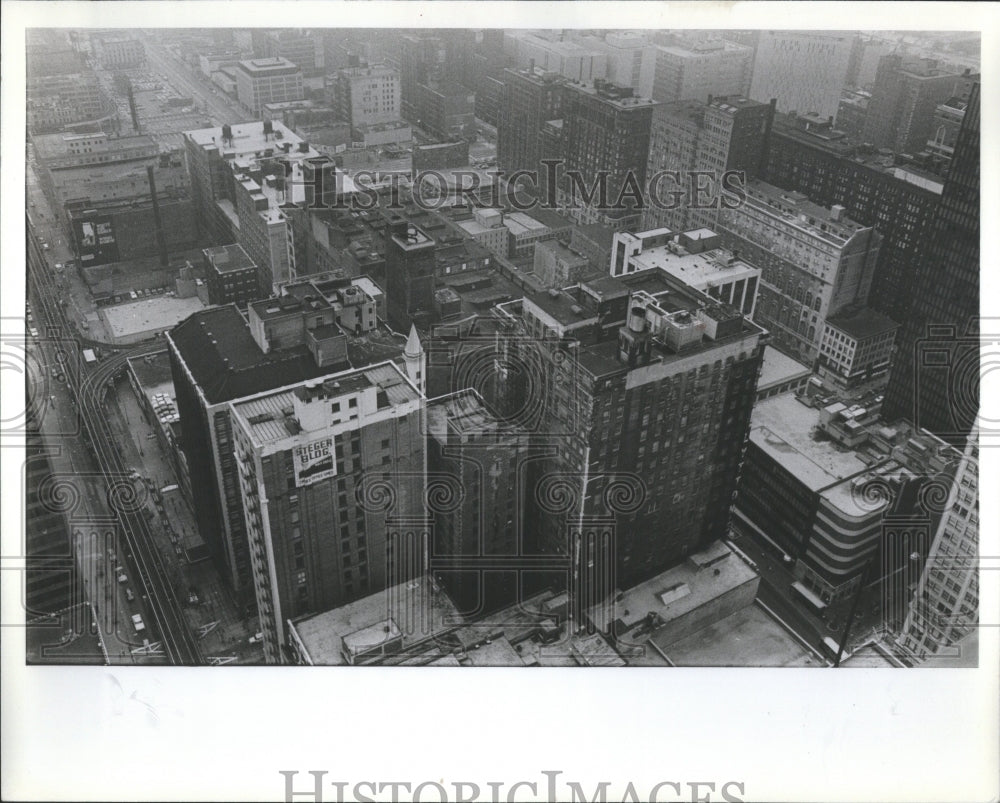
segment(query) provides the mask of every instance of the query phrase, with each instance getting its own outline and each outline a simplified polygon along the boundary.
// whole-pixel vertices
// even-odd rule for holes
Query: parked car
[[[119,573],[117,580],[119,584],[123,584],[127,583],[128,578],[127,577],[124,573]]]
[[[134,601],[135,597],[134,593],[130,588],[126,588],[126,597],[129,602]]]
[[[140,632],[146,629],[140,614],[135,614],[131,617],[133,622],[136,632]]]

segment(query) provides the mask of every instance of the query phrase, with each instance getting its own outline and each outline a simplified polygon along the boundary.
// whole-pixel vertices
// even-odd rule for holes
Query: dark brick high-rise
[[[980,93],[978,85],[973,90],[958,139],[939,207],[926,234],[928,241],[925,257],[920,263],[913,281],[913,304],[898,337],[899,347],[886,393],[884,410],[887,417],[903,417],[953,443],[964,443],[975,422],[979,401],[979,239]]]

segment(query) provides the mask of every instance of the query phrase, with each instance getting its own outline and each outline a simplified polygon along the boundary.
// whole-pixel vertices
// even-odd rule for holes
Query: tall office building
[[[434,521],[434,546],[430,568],[432,575],[446,588],[460,611],[486,613],[517,602],[518,579],[515,561],[523,556],[524,526],[524,502],[519,477],[529,453],[528,435],[491,410],[476,390],[470,389],[427,401],[428,489]]]
[[[290,60],[279,57],[240,61],[236,70],[237,93],[240,103],[247,107],[253,114],[259,114],[266,104],[304,99],[304,93],[301,69]]]
[[[353,181],[337,170],[328,156],[322,155],[279,121],[269,120],[184,132],[185,150],[198,222],[203,235],[215,244],[239,243],[258,267],[259,292],[264,296],[273,294],[275,286],[296,276],[296,257],[292,229],[287,212],[289,205],[312,206],[324,203],[333,204],[338,194],[353,191]]]
[[[875,80],[880,60],[883,56],[888,55],[895,46],[894,43],[874,37],[859,35],[855,38],[847,75],[847,86],[859,89],[870,89]]]
[[[401,48],[399,56],[401,87],[401,106],[403,117],[408,120],[414,121],[419,102],[418,95],[420,86],[444,78],[447,53],[445,43],[433,30],[405,33],[400,40]]]
[[[719,215],[718,228],[723,244],[763,271],[755,317],[757,322],[771,330],[774,344],[791,356],[811,365],[819,355],[826,319],[850,307],[864,306],[867,302],[882,238],[877,231],[848,219],[842,206],[825,208],[811,202],[802,193],[786,192],[758,180],[748,184],[746,201],[739,208],[722,210]]]
[[[763,102],[776,97],[778,112],[796,111],[802,114],[814,113],[823,119],[836,118],[842,91],[848,82],[848,74],[855,37],[848,33],[791,31],[762,31],[756,51],[749,97]]]
[[[511,30],[504,33],[504,51],[513,62],[516,68],[532,70],[536,67],[544,71],[558,74],[571,81],[588,82],[606,78],[608,57],[606,49],[599,40],[591,41],[594,37],[566,40],[554,32],[543,32]]]
[[[541,161],[545,157],[542,130],[548,121],[561,120],[563,113],[563,104],[565,79],[557,74],[540,70],[505,69],[502,78],[504,86],[501,99],[497,128],[497,167],[508,175],[520,170],[536,171],[540,174],[544,173]]]
[[[250,304],[245,319],[234,305],[210,308],[189,317],[166,335],[181,427],[180,441],[190,472],[195,516],[202,535],[224,577],[247,604],[251,601],[251,575],[242,505],[233,453],[230,402],[349,368],[400,357],[401,343],[376,331],[375,301],[349,281],[324,293],[313,283],[292,284],[281,298]],[[403,358],[404,369],[409,373],[409,358]]]
[[[847,216],[865,226],[873,226],[884,238],[869,299],[872,308],[900,322],[908,316],[913,297],[915,268],[922,256],[927,231],[939,203],[943,180],[917,168],[896,165],[895,161],[867,151],[841,136],[829,126],[817,126],[801,118],[788,119],[780,115],[775,121],[763,176],[766,181],[787,190],[803,193],[815,203],[825,207],[843,206]]]
[[[530,426],[534,445],[556,447],[550,455],[532,462],[527,481],[536,492],[528,530],[540,555],[568,555],[573,572],[576,602],[600,602],[615,587],[626,588],[662,572],[726,534],[732,499],[745,446],[766,333],[733,307],[715,300],[659,269],[619,278],[605,277],[564,289],[531,294],[523,299],[520,319],[530,343],[524,347],[537,352],[537,375],[528,377],[541,408],[538,421]]]
[[[434,308],[435,270],[435,241],[420,229],[405,222],[390,225],[390,232],[386,239],[386,306],[389,325],[397,331],[409,331],[412,323],[424,327],[429,324]]]
[[[333,87],[334,105],[340,118],[355,127],[395,121],[400,119],[400,77],[397,71],[386,65],[374,65],[365,67],[344,68],[335,73]]]
[[[689,100],[706,100],[710,96],[745,96],[749,94],[753,63],[753,49],[735,42],[713,38],[696,38],[673,34],[661,38],[662,44],[657,44],[652,96],[654,100],[665,103]],[[756,99],[766,101],[770,96],[751,95]]]
[[[980,92],[977,84],[969,100],[938,209],[926,233],[927,245],[924,259],[918,265],[913,281],[912,304],[898,336],[899,352],[894,362],[885,401],[886,415],[905,418],[951,442],[963,445],[974,425],[979,412],[979,328],[980,142]]]
[[[979,553],[978,470],[978,440],[974,435],[967,445],[954,479],[955,499],[941,519],[897,643],[902,650],[917,662],[933,656],[951,657],[962,660],[964,665],[975,665],[976,655],[958,655],[953,646],[978,626],[979,594],[978,557]]]
[[[568,85],[565,92],[563,123],[565,158],[564,170],[557,182],[557,201],[567,215],[578,224],[604,223],[618,229],[635,227],[641,214],[641,201],[634,200],[644,189],[654,100],[634,96],[633,90],[600,80],[591,85]],[[606,197],[601,199],[600,185],[603,181],[606,187]],[[586,197],[596,186],[598,191],[592,198]]]
[[[584,32],[568,31],[567,35],[571,40],[591,49],[604,53],[606,58],[606,71],[603,77],[612,82],[622,86],[630,86],[639,96],[652,97],[654,75],[656,63],[656,49],[646,31],[609,31],[601,37]]]
[[[939,68],[937,62],[931,59],[906,57],[894,54],[885,56],[880,61],[872,90],[864,127],[863,139],[879,148],[888,148],[898,153],[914,153],[924,150],[933,132],[934,115],[936,107],[953,96],[961,76]]]
[[[425,468],[422,396],[394,363],[388,362],[363,369],[342,371],[229,404],[233,430],[233,451],[238,470],[256,599],[265,655],[268,663],[281,663],[288,619],[335,608],[422,573],[427,557],[420,546],[415,554],[401,554],[406,542],[395,543],[387,516],[365,509],[367,486],[375,481],[393,497],[391,516],[422,515]]]
[[[304,76],[322,75],[324,49],[316,36],[311,32],[284,29],[267,31],[263,41],[264,57],[285,59],[296,65]]]
[[[763,167],[774,111],[773,106],[737,96],[710,98],[666,104],[656,109],[653,116],[646,174],[650,184],[656,184],[656,193],[665,203],[649,203],[643,215],[643,227],[647,229],[665,228],[680,231],[701,227],[713,228],[717,217],[722,175],[728,170],[742,171],[745,181],[756,178]],[[714,176],[709,185],[715,208],[693,208],[686,181],[695,170]],[[681,180],[653,178],[665,171],[677,171]],[[675,203],[671,192],[681,191],[685,195]]]

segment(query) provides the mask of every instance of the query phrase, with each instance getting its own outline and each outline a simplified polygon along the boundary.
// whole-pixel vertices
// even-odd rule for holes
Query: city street
[[[759,540],[747,533],[747,528],[734,518],[733,527],[733,543],[757,564],[762,578],[758,598],[811,649],[832,660],[830,647],[822,640],[828,638],[839,644],[844,632],[853,598],[835,602],[821,612],[814,612],[809,605],[791,586],[797,579],[792,571],[793,563],[786,562],[775,548],[762,546]],[[879,588],[876,582],[866,588],[858,607],[848,637],[848,646],[844,658],[855,647],[871,639],[877,633],[880,622]]]
[[[178,483],[171,463],[151,423],[147,420],[130,384],[122,378],[108,395],[108,420],[120,441],[124,462],[134,467],[147,487],[144,509],[152,536],[178,597],[184,602],[184,613],[191,631],[197,634],[206,633],[201,639],[201,649],[208,659],[236,656],[240,664],[263,662],[261,645],[249,643],[249,639],[256,631],[256,624],[245,619],[210,559],[188,564],[181,546],[187,533],[198,532],[193,510],[178,490],[167,492],[162,490]]]
[[[197,98],[215,125],[240,123],[250,119],[245,112],[241,111],[235,101],[231,102],[219,89],[214,92],[215,86],[207,81],[204,83],[194,76],[192,71],[172,53],[155,41],[153,37],[141,32],[149,65],[166,76],[173,87],[183,95]]]
[[[88,492],[80,490],[81,477],[92,477],[104,494],[109,510],[99,517],[120,540],[113,554],[126,568],[126,584],[130,576],[137,581],[133,593],[147,615],[142,619],[159,628],[164,654],[173,663],[201,664],[201,656],[184,622],[178,619],[180,605],[165,579],[159,558],[150,551],[148,530],[135,505],[141,494],[122,461],[121,452],[110,433],[101,403],[106,382],[124,366],[124,356],[110,357],[100,364],[86,364],[82,358],[80,345],[74,338],[63,306],[58,302],[60,293],[41,241],[29,223],[28,254],[29,299],[40,334],[42,359],[48,373],[39,368],[37,372],[47,384],[49,376],[63,385],[68,401],[79,411],[79,423],[47,434],[60,436],[59,445],[68,438],[87,448],[97,470],[91,473],[71,459],[63,484],[69,499],[82,498]],[[108,565],[101,567],[108,530],[87,525],[87,537],[77,551],[88,600],[112,600],[118,592],[108,592]],[[36,392],[35,397],[51,404],[56,393]],[[107,633],[120,633],[119,621],[112,618]],[[131,660],[126,646],[116,651],[122,660]],[[129,353],[141,354],[151,346],[139,345]],[[36,418],[43,417],[47,409],[37,409]],[[143,627],[142,633],[155,632],[155,627]],[[75,513],[75,504],[68,514]]]

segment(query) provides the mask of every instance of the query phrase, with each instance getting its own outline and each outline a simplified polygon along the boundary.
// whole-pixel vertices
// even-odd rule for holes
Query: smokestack
[[[160,263],[161,267],[168,267],[168,256],[164,234],[159,210],[153,165],[147,167],[147,177],[150,189],[155,232],[160,259]]]
[[[130,79],[129,81],[127,94],[131,118],[134,129],[137,133],[141,133],[141,130],[136,107],[135,102],[133,89]]]

